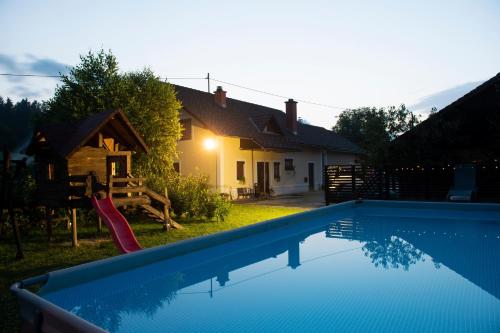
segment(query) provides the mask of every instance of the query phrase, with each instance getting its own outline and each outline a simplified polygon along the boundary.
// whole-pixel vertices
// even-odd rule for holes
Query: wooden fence
[[[445,200],[448,192],[453,185],[454,167],[450,165],[429,167],[418,166],[412,167],[394,167],[376,168],[371,166],[355,165],[327,165],[324,170],[325,184],[325,204],[335,203],[355,199],[372,199],[427,200],[437,201]],[[476,165],[477,200],[482,201],[500,201],[500,169],[498,163]]]

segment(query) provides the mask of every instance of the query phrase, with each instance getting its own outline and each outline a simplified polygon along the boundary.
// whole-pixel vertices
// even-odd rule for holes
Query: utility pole
[[[207,73],[207,78],[206,76],[208,87],[208,93],[212,92],[210,90],[210,73]]]

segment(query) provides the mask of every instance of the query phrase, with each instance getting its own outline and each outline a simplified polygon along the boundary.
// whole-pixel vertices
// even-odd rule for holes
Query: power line
[[[167,81],[170,80],[203,80],[201,79],[205,80],[208,79],[205,77],[167,77],[163,78]]]
[[[33,77],[52,78],[58,78],[63,77],[60,75],[49,75],[31,74],[20,74],[4,73],[0,73],[0,76],[20,77]]]
[[[286,99],[291,98],[289,97],[269,92],[248,87],[237,84],[232,83],[212,78],[210,79],[214,81],[243,89],[244,89],[259,93],[265,94],[271,96]],[[306,104],[309,104],[323,107],[327,108],[338,109],[349,109],[349,107],[331,105],[320,103],[304,100],[299,99],[295,99],[295,101]]]
[[[64,76],[62,75],[51,75],[31,74],[22,74],[4,73],[0,73],[0,76],[19,77],[30,77],[51,78],[61,78]],[[165,77],[159,79],[166,80],[189,80],[206,79],[206,77]]]
[[[170,80],[208,80],[208,82],[213,81],[243,89],[258,93],[283,99],[288,99],[290,97],[270,92],[249,87],[234,83],[213,78],[208,75],[205,77],[159,77],[166,82]],[[53,75],[31,74],[0,73],[0,76],[15,77],[27,77],[50,78],[62,78],[64,75]],[[307,100],[297,99],[293,99],[296,101],[302,103],[307,104],[333,109],[338,109],[342,110],[349,109],[349,107],[332,105],[315,102]]]

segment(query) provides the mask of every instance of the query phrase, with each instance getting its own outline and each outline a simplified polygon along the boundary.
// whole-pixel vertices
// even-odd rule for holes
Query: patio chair
[[[476,182],[476,170],[474,164],[460,164],[456,166],[454,176],[454,184],[447,194],[447,199],[450,201],[472,201],[475,196],[477,191]]]

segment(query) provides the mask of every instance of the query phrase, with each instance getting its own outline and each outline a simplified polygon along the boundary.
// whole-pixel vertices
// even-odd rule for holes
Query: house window
[[[295,168],[293,164],[293,159],[285,159],[285,170],[288,171],[293,171]]]
[[[240,181],[245,181],[244,170],[245,162],[243,161],[237,161],[237,180]]]
[[[114,151],[115,145],[114,138],[104,138],[103,141],[103,145],[106,149],[110,151]]]
[[[178,173],[179,175],[180,173],[180,163],[178,162],[174,162],[173,165],[174,171]]]
[[[277,181],[281,180],[280,179],[280,162],[274,162],[273,166],[274,170],[274,179]]]
[[[192,138],[192,128],[191,119],[184,119],[179,121],[182,127],[182,135],[180,140],[191,140]]]
[[[54,180],[55,178],[55,172],[54,167],[56,166],[52,163],[48,163],[47,168],[47,179],[50,180]]]

